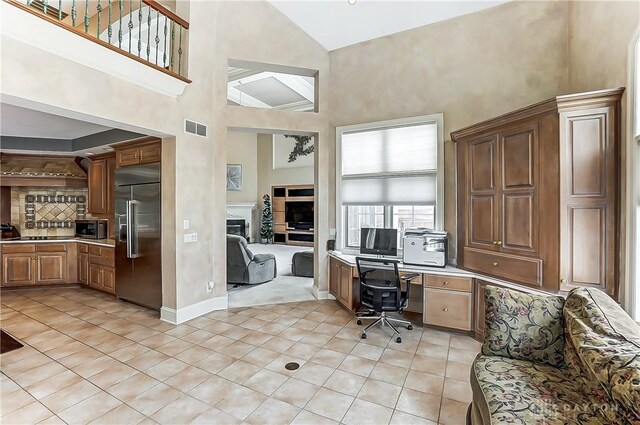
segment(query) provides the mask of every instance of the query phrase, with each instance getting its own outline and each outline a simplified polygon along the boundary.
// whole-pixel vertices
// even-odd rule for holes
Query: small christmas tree
[[[262,223],[260,233],[261,239],[266,243],[272,242],[273,236],[273,220],[272,213],[270,196],[266,193],[263,197],[264,205],[262,216]]]

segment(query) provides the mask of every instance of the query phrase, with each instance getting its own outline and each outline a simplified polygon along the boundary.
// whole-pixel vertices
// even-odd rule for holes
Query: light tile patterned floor
[[[360,330],[350,314],[333,301],[311,301],[236,309],[212,313],[179,326],[174,326],[161,321],[152,312],[91,290],[57,288],[2,293],[1,326],[26,344],[24,348],[1,355],[1,422],[5,424],[64,423],[123,424],[127,423],[288,424],[463,424],[471,393],[468,381],[469,367],[480,345],[469,337],[423,329],[417,326],[411,331],[402,328],[403,342],[397,345],[388,329],[377,329],[365,340],[360,340]],[[297,362],[302,366],[296,371],[288,371],[283,366],[289,362]]]

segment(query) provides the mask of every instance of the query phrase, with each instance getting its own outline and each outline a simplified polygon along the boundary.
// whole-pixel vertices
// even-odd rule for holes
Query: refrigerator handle
[[[137,208],[138,201],[132,200],[126,202],[127,216],[126,215],[127,235],[127,258],[136,258],[140,256],[138,250]]]

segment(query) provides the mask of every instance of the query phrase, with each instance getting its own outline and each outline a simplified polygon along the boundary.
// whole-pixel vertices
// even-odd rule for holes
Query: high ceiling
[[[368,40],[399,32],[478,11],[504,3],[509,0],[479,1],[459,1],[455,0],[423,1],[356,0],[353,6],[346,0],[269,0],[275,7],[328,50],[333,50]]]

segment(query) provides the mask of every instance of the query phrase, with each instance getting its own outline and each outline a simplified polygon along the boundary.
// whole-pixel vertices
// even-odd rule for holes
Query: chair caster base
[[[356,323],[358,324],[356,325],[362,325],[362,322],[359,318]]]
[[[402,341],[401,337],[397,337],[396,339],[396,343],[401,343]]]
[[[361,335],[361,339],[366,339],[367,337],[366,333],[362,333]]]
[[[413,328],[413,326],[412,325],[408,325],[407,328],[408,330],[412,330]]]

